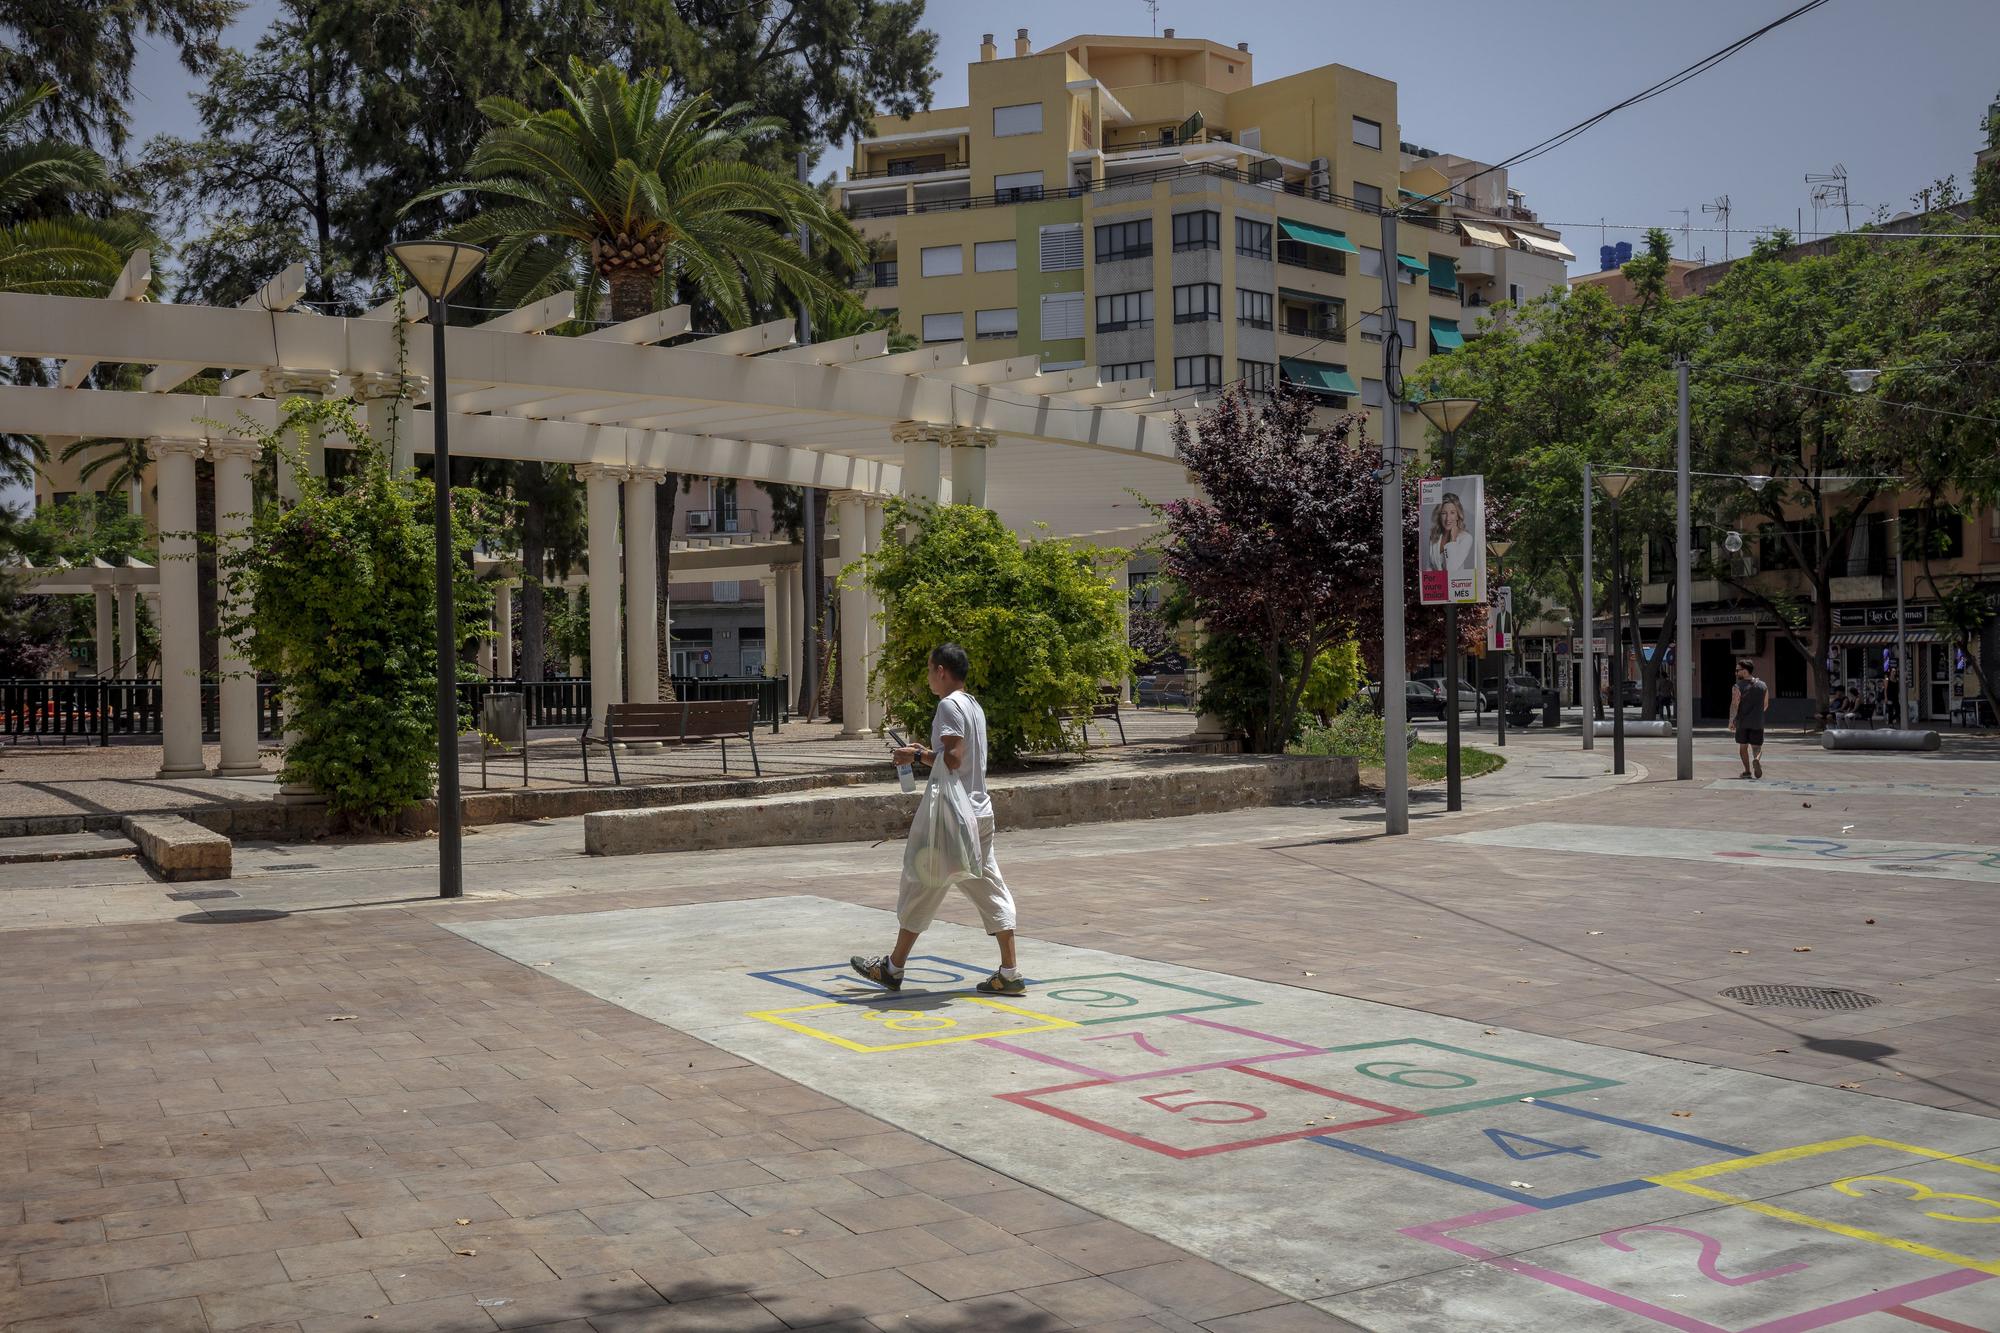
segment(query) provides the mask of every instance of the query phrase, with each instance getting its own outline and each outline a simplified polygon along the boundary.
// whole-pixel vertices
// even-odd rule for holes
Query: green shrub
[[[1380,763],[1384,755],[1384,730],[1382,721],[1365,698],[1354,698],[1328,725],[1309,728],[1292,750],[1296,753],[1320,756],[1342,755],[1355,757],[1365,763]]]
[[[1362,664],[1358,643],[1351,638],[1321,652],[1315,659],[1302,695],[1302,704],[1316,715],[1322,725],[1328,724],[1360,690],[1362,681]]]
[[[1126,644],[1120,590],[1105,576],[1098,561],[1123,561],[1125,554],[1061,539],[1022,540],[984,507],[927,504],[898,500],[887,505],[886,530],[905,534],[841,575],[844,582],[862,578],[883,602],[884,643],[870,680],[892,719],[914,736],[926,736],[936,703],[927,685],[929,653],[938,643],[957,642],[970,656],[969,689],[987,713],[990,760],[1003,762],[1027,750],[1058,748],[1064,739],[1058,715],[1093,703],[1102,682],[1121,680],[1131,669],[1133,656]]]

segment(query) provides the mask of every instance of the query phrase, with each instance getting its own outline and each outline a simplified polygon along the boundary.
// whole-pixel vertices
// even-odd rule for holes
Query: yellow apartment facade
[[[868,305],[897,312],[901,329],[929,343],[965,341],[972,361],[1038,357],[1045,372],[1096,366],[1103,383],[1057,394],[1055,406],[1107,401],[1148,392],[1204,397],[1235,381],[1266,391],[1282,380],[1318,396],[1329,409],[1381,413],[1382,267],[1396,272],[1404,376],[1419,383],[1425,358],[1467,334],[1459,270],[1469,241],[1455,219],[1450,175],[1402,151],[1394,82],[1336,64],[1257,84],[1249,49],[1197,38],[1080,36],[1036,52],[1023,28],[1008,59],[999,56],[989,35],[968,72],[968,105],[880,119],[856,149],[839,197],[873,248],[861,285]],[[1401,220],[1394,254],[1381,250],[1381,209],[1417,204],[1424,215]]]

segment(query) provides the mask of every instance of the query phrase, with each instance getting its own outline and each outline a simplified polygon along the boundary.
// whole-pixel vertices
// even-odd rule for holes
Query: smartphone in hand
[[[884,732],[885,736],[892,742],[895,748],[905,748],[908,743],[900,732],[892,728],[887,728]]]

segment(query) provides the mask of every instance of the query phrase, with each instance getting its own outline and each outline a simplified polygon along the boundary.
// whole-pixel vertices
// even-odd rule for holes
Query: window
[[[1198,283],[1177,286],[1173,289],[1176,324],[1195,323],[1221,319],[1221,289],[1218,283]]]
[[[1406,351],[1416,348],[1414,320],[1398,319],[1398,330],[1403,347]]]
[[[1238,367],[1243,386],[1247,391],[1259,393],[1268,393],[1272,391],[1275,377],[1275,363],[1250,360],[1239,360]]]
[[[945,155],[940,152],[921,156],[901,158],[891,158],[887,165],[887,174],[891,177],[911,175],[934,171],[944,170],[948,165]]]
[[[1018,308],[1000,308],[975,311],[975,335],[981,339],[1010,338],[1018,336]]]
[[[1269,224],[1238,216],[1236,220],[1236,249],[1240,256],[1269,261],[1272,255],[1273,227]]]
[[[1367,148],[1380,150],[1382,144],[1382,127],[1380,123],[1355,115],[1352,119],[1352,139],[1355,144]]]
[[[1013,240],[974,243],[975,272],[1014,271],[1017,266],[1016,257],[1017,243]]]
[[[1356,181],[1352,187],[1354,200],[1365,208],[1378,210],[1382,207],[1383,195],[1379,187]]]
[[[1102,333],[1151,327],[1154,314],[1153,290],[1146,290],[1105,295],[1097,297],[1097,332]]]
[[[1273,327],[1273,295],[1270,293],[1238,288],[1238,323],[1245,326],[1260,329],[1269,329]]]
[[[1380,315],[1372,312],[1364,312],[1358,321],[1363,341],[1380,343],[1383,339],[1383,329]]]
[[[1081,269],[1083,261],[1082,223],[1044,226],[1040,228],[1040,270],[1045,272]]]
[[[1791,638],[1778,635],[1775,639],[1775,670],[1772,684],[1774,697],[1782,699],[1805,699],[1808,695],[1810,672],[1807,659]]]
[[[726,533],[738,532],[740,519],[736,486],[731,483],[713,488],[712,500],[717,530]]]
[[[1963,523],[1960,515],[1940,510],[1905,509],[1901,511],[1899,526],[1903,531],[1902,542],[1906,559],[1922,559],[1927,553],[1932,559],[1957,559],[1964,554]]]
[[[1096,226],[1096,261],[1100,263],[1148,257],[1152,254],[1152,223],[1149,218],[1134,221]]]
[[[1360,398],[1364,407],[1383,408],[1387,402],[1384,383],[1382,380],[1364,378],[1361,382]]]
[[[1172,218],[1173,234],[1173,249],[1177,251],[1207,249],[1219,249],[1220,217],[1219,212],[1203,210],[1176,214]]]
[[[1018,202],[1038,200],[1043,196],[1043,174],[1040,170],[996,175],[994,185],[994,192],[998,202]]]
[[[719,603],[741,601],[740,580],[719,580],[711,583],[711,600]]]
[[[993,133],[996,138],[1041,133],[1043,128],[1043,108],[1041,103],[1030,103],[996,107],[993,111]]]
[[[1175,389],[1220,390],[1222,381],[1222,358],[1218,355],[1196,355],[1175,358]]]
[[[960,341],[964,335],[964,323],[962,311],[953,313],[924,315],[922,323],[922,336],[925,343]]]
[[[959,245],[923,247],[921,253],[921,273],[925,277],[960,275],[963,271],[963,247]]]
[[[1040,337],[1045,342],[1063,339],[1081,338],[1085,336],[1084,295],[1081,291],[1041,296],[1040,301]]]
[[[1154,375],[1155,362],[1149,361],[1122,363],[1102,367],[1101,380],[1105,383],[1113,383],[1131,380],[1150,380]]]
[[[1366,277],[1380,277],[1382,273],[1383,255],[1380,249],[1364,246],[1360,247],[1359,266],[1360,275]]]

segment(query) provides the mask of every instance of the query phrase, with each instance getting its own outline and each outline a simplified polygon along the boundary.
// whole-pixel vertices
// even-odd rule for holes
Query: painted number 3
[[[1970,1194],[1939,1192],[1917,1182],[1891,1176],[1862,1176],[1834,1182],[1833,1188],[1851,1197],[1866,1198],[1872,1193],[1855,1187],[1869,1183],[1892,1185],[1909,1191],[1904,1200],[1913,1203],[1935,1200],[1968,1203],[1995,1211],[1990,1216],[1967,1216],[1961,1213],[1944,1212],[1925,1210],[1924,1215],[1932,1219],[1969,1224],[1987,1224],[2000,1223],[2000,1200]]]

